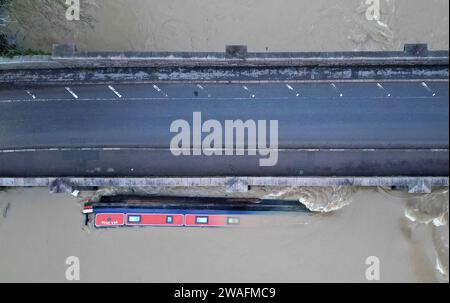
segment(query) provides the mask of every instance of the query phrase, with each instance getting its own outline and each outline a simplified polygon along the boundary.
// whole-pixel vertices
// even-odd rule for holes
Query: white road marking
[[[122,98],[122,96],[114,87],[110,85],[111,86],[108,86],[109,89],[116,95],[117,95],[118,98]]]
[[[383,87],[384,86],[379,83],[377,83],[377,87],[381,89],[386,93],[388,97],[391,97],[391,93],[390,93]]]
[[[339,94],[340,97],[343,97],[344,96],[343,93],[341,93],[338,87],[333,83],[331,83],[331,85],[335,91]]]
[[[29,91],[27,91],[25,92],[33,98],[31,99],[36,99],[36,96]]]
[[[433,97],[436,96],[436,93],[424,82],[421,83],[422,87],[423,87],[430,93],[431,93]]]
[[[244,85],[243,88],[245,90],[249,92],[250,94],[251,92],[251,97],[254,98],[257,96],[254,94],[252,94],[252,93],[248,87]]]
[[[295,91],[296,95],[296,97],[299,97],[300,95],[300,93],[296,91],[295,90],[291,85],[287,84],[286,85],[286,86],[289,90],[294,91]]]
[[[76,99],[78,99],[78,97],[69,87],[65,87],[66,90]]]
[[[9,103],[32,102],[44,102],[71,101],[74,99],[62,98],[56,99],[37,99],[33,100],[27,99],[14,99],[0,100],[0,104],[5,103]],[[146,100],[151,101],[156,100],[160,100],[160,98],[144,97],[128,97],[121,100],[128,101],[144,101]],[[79,98],[78,101],[101,101],[110,102],[117,101],[117,99],[107,98]],[[196,98],[188,97],[174,97],[170,99],[177,100],[210,100],[210,98],[203,97],[205,98],[194,97]],[[231,98],[223,97],[215,97],[216,100],[225,100],[223,101],[232,100],[249,100],[249,97],[235,97]],[[255,99],[268,100],[289,100],[291,97],[274,97],[266,98],[260,97]],[[397,99],[414,99],[416,100],[427,99],[430,97],[406,97],[398,96]],[[381,99],[385,97],[373,97],[373,96],[367,98],[372,99]],[[326,98],[315,98],[318,99],[328,99]]]
[[[210,98],[213,96],[208,92],[209,91],[205,89],[202,85],[198,84],[197,83],[197,87],[201,90],[207,93],[208,98]]]
[[[161,93],[166,97],[168,97],[168,95],[161,89],[156,85],[153,85],[153,88],[160,93]]]

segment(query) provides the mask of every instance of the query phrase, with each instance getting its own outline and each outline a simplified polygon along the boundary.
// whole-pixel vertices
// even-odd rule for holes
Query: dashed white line
[[[433,97],[436,96],[436,93],[424,82],[421,83],[422,87],[423,87],[430,93],[431,93]]]
[[[78,97],[69,87],[65,87],[66,90],[76,99],[78,99]]]
[[[391,97],[391,93],[388,92],[382,84],[378,83],[377,82],[377,87],[384,91],[387,95],[389,97]]]
[[[36,99],[36,96],[29,91],[27,91],[25,92],[33,98],[31,99]]]
[[[166,97],[168,97],[168,95],[160,88],[156,85],[153,85],[153,88],[160,93],[161,93]]]
[[[5,103],[33,102],[46,102],[67,101],[71,101],[74,99],[62,98],[56,99],[36,99],[32,100],[28,99],[10,99],[0,100],[0,104]],[[147,101],[159,100],[162,98],[152,97],[129,97],[121,99],[127,101]],[[113,101],[117,101],[117,99],[105,98],[79,98],[78,101],[106,101],[104,102]],[[216,97],[215,100],[225,100],[223,101],[232,100],[249,100],[249,97],[234,97],[230,98],[222,97]],[[195,97],[197,98],[184,97],[186,98],[178,97],[172,97],[171,100],[211,100],[205,97],[201,98]],[[287,97],[276,97],[266,98],[260,97],[257,99],[266,100],[288,100],[291,98],[286,96]],[[427,99],[430,97],[405,97],[399,96],[396,98],[403,99],[412,99],[416,100]],[[383,99],[380,97],[369,97],[369,99]],[[326,98],[316,98],[314,99],[328,99]]]
[[[110,86],[107,87],[119,98],[122,98],[122,96],[114,87],[110,85]]]
[[[287,84],[286,85],[286,86],[289,90],[294,91],[295,91],[296,95],[296,97],[299,97],[300,95],[300,93],[296,91],[295,90],[291,85]]]
[[[252,93],[248,87],[244,85],[243,88],[245,90],[250,93],[252,98],[255,98],[256,96],[256,95]]]
[[[340,97],[343,97],[344,96],[343,93],[341,93],[338,87],[333,83],[331,83],[331,85],[335,91],[339,94]]]
[[[208,98],[210,98],[213,96],[208,92],[209,91],[205,89],[205,87],[201,86],[203,85],[197,84],[197,87],[201,90],[207,93]]]

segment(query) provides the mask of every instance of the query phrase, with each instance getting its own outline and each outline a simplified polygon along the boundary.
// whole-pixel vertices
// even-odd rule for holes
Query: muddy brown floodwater
[[[48,194],[47,189],[11,189],[0,193],[0,209],[9,208],[0,219],[0,282],[65,282],[66,257],[77,256],[81,264],[81,282],[107,281],[112,282],[293,282],[366,282],[366,259],[372,255],[380,259],[381,282],[431,282],[444,281],[445,277],[436,270],[438,259],[448,269],[448,226],[430,223],[437,218],[443,217],[445,205],[448,219],[448,192],[441,192],[433,195],[413,197],[393,194],[380,189],[363,189],[355,191],[352,196],[353,203],[338,211],[310,216],[296,215],[261,217],[255,226],[235,229],[214,229],[142,228],[99,230],[84,227],[80,201],[92,194],[83,192],[84,198]],[[416,223],[405,217],[405,209],[413,210]],[[422,202],[424,198],[435,200],[434,207],[428,207]]]
[[[39,5],[43,0],[16,0],[21,4],[19,13],[24,26],[13,29],[18,43],[24,46],[49,50],[52,43],[76,42],[80,50],[85,50],[186,51],[223,51],[226,44],[247,44],[251,51],[309,51],[352,50],[395,50],[402,49],[404,43],[428,42],[432,49],[448,49],[449,41],[449,0],[380,0],[380,21],[367,21],[366,16],[367,7],[364,0],[276,0],[113,0],[82,0],[81,16],[92,21],[90,27],[81,22],[69,22],[64,19],[65,12],[63,7],[57,6],[53,9],[43,9]]]
[[[237,229],[162,229],[158,228],[95,230],[83,227],[80,199],[63,195],[50,195],[45,188],[0,190],[0,282],[65,282],[66,257],[77,256],[81,263],[81,281],[194,282],[366,282],[366,259],[373,255],[380,260],[381,282],[429,282],[448,281],[449,236],[448,229],[448,190],[422,196],[407,196],[378,189],[356,189],[341,195],[333,189],[326,191],[285,189],[273,195],[294,196],[317,211],[339,209],[329,213],[320,213],[313,216],[293,215],[260,218],[259,226]],[[381,0],[380,22],[366,20],[366,1],[300,0],[115,0],[83,1],[82,14],[92,20],[89,24],[65,21],[60,17],[65,13],[60,8],[52,10],[34,9],[41,1],[17,0],[21,5],[20,14],[26,22],[20,25],[14,23],[10,30],[20,46],[49,50],[52,43],[75,42],[81,50],[223,51],[225,44],[247,44],[252,51],[399,50],[404,43],[427,42],[432,49],[449,49],[449,0]]]
[[[3,211],[0,221],[0,282],[65,281],[65,261],[68,256],[77,256],[81,263],[81,280],[85,282],[105,281],[166,282],[326,282],[366,282],[366,259],[372,255],[380,259],[381,282],[430,282],[445,281],[445,277],[435,267],[448,271],[448,224],[448,192],[444,191],[424,196],[405,196],[379,189],[362,189],[354,191],[348,197],[354,202],[336,212],[306,216],[301,214],[295,215],[261,217],[253,227],[234,229],[209,229],[147,228],[96,230],[84,227],[80,202],[93,193],[84,193],[82,198],[49,194],[47,189],[11,189],[0,193],[0,207]],[[289,194],[291,198],[296,195],[310,199],[312,191],[298,190]],[[320,203],[325,196],[332,199],[335,191],[319,192],[315,199]],[[430,207],[429,200],[434,201]]]

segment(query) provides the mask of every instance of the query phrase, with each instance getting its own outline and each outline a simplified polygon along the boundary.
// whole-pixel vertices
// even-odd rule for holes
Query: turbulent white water
[[[449,228],[448,224],[449,210],[449,191],[447,189],[416,198],[410,198],[407,200],[407,204],[405,212],[406,217],[413,222],[431,225],[432,233],[432,240],[436,255],[436,268],[443,276],[446,281],[449,282]]]
[[[422,194],[414,195],[398,192],[391,192],[380,189],[389,196],[401,200],[405,202],[405,217],[410,222],[409,227],[412,233],[417,232],[418,228],[422,226],[430,230],[429,236],[432,240],[432,244],[436,258],[435,265],[437,271],[441,274],[444,281],[449,282],[449,223],[448,219],[449,215],[449,191],[447,187],[444,189],[436,190],[430,194]]]

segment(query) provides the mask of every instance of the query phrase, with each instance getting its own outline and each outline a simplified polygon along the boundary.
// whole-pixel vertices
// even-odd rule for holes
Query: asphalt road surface
[[[74,176],[159,175],[288,175],[421,175],[440,176],[448,174],[449,109],[448,81],[441,81],[288,83],[263,83],[218,84],[206,83],[172,84],[127,84],[0,88],[0,176],[44,176],[67,175]],[[193,112],[201,112],[203,121],[214,119],[222,123],[226,120],[279,120],[279,161],[275,167],[261,168],[258,164],[260,156],[211,157],[174,157],[169,150],[170,142],[175,135],[169,131],[172,121],[183,119],[192,124]]]

